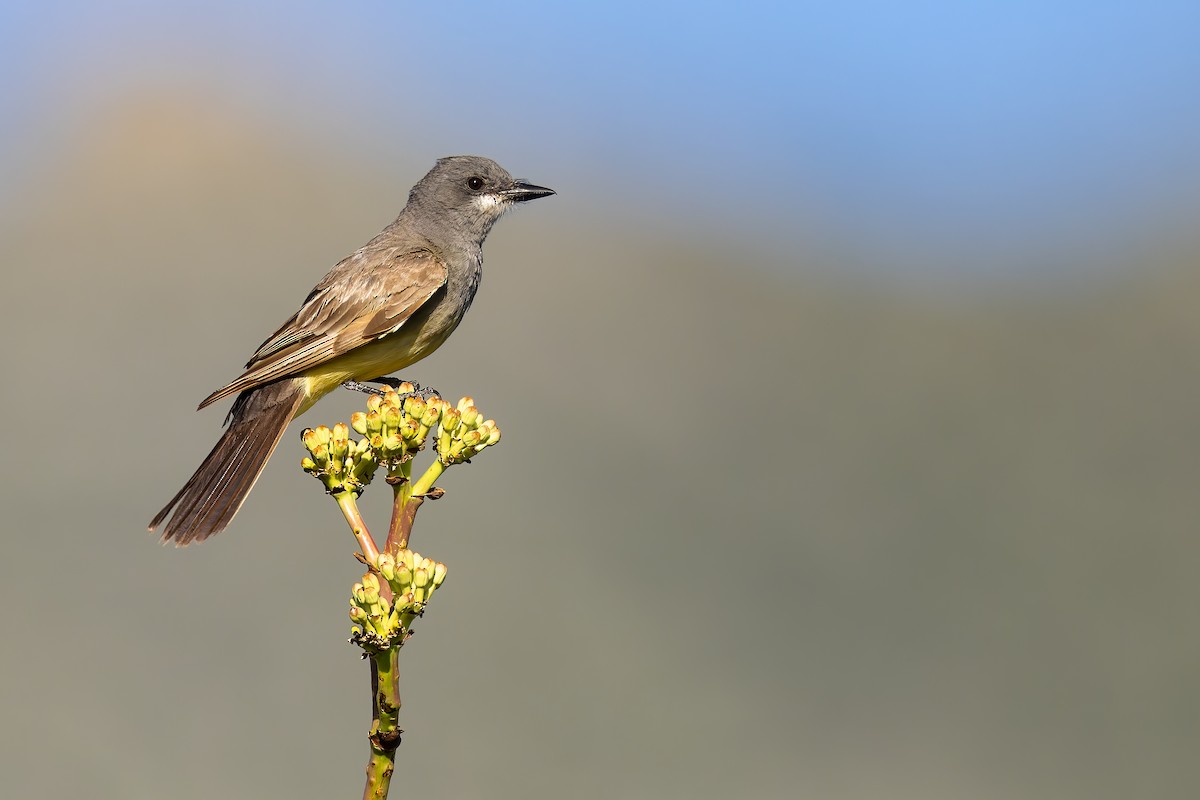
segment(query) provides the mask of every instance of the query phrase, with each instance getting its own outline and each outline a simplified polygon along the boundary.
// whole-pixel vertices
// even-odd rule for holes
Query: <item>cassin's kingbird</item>
[[[307,297],[300,309],[253,354],[243,375],[204,399],[199,409],[236,393],[223,436],[187,483],[150,522],[150,532],[163,525],[162,540],[184,545],[222,531],[239,510],[291,420],[333,389],[348,381],[371,381],[411,365],[436,350],[455,329],[470,306],[482,275],[482,243],[497,219],[515,203],[555,194],[552,190],[517,180],[492,160],[474,156],[443,157],[411,190],[406,207],[380,234],[332,268]]]

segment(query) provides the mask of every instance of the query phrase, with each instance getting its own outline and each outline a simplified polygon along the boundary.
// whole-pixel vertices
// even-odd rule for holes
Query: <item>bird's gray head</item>
[[[481,156],[454,156],[441,159],[412,189],[409,196],[408,208],[427,222],[443,226],[482,242],[496,220],[514,204],[555,194],[553,190],[515,179],[496,162]]]

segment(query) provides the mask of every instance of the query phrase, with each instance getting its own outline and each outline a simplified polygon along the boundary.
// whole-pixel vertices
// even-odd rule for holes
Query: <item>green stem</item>
[[[398,647],[372,656],[373,720],[369,738],[371,753],[366,770],[367,778],[363,796],[365,800],[383,800],[387,797],[395,764],[395,755],[402,731],[398,727],[398,717],[401,706],[399,691]]]
[[[439,459],[434,461],[416,483],[412,487],[411,494],[419,496],[423,495],[429,492],[435,481],[445,472],[445,467]]]

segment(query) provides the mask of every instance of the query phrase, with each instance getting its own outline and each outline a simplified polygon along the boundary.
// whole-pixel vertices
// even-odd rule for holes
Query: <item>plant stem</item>
[[[411,481],[411,461],[403,463],[399,471],[402,480],[392,482],[394,494],[393,511],[385,547],[385,551],[393,553],[408,547],[412,528],[417,511],[424,501],[423,494],[427,492],[432,484],[445,468],[436,460],[416,484]]]
[[[440,460],[435,460],[428,468],[419,480],[412,487],[412,494],[419,496],[426,494],[433,488],[433,483],[441,476],[445,469],[445,467]]]
[[[372,655],[373,721],[369,738],[371,753],[366,770],[367,777],[363,796],[365,800],[383,800],[387,797],[394,768],[395,755],[402,732],[397,725],[401,702],[399,693],[398,648],[392,648],[386,651]]]
[[[425,498],[411,496],[411,490],[407,490],[402,494],[398,489],[386,545],[389,552],[396,552],[408,547],[412,528],[417,511],[423,502]]]
[[[373,564],[378,560],[379,552],[368,530],[357,506],[353,492],[340,492],[334,496],[346,519],[365,557]]]

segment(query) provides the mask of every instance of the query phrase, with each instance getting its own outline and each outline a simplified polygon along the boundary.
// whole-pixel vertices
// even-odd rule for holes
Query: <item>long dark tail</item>
[[[303,383],[297,379],[290,379],[241,392],[230,412],[231,422],[219,441],[187,483],[151,521],[147,530],[153,532],[171,515],[162,532],[162,542],[173,541],[179,546],[202,540],[223,530],[241,507],[304,398]]]

